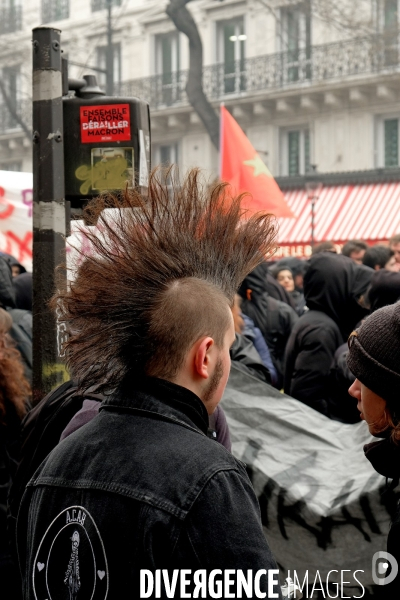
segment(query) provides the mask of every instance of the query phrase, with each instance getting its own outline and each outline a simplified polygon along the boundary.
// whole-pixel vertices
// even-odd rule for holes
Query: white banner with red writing
[[[10,254],[16,258],[28,271],[32,272],[32,241],[33,237],[32,228],[33,183],[32,178],[32,173],[5,171],[0,171],[0,252],[4,252]]]

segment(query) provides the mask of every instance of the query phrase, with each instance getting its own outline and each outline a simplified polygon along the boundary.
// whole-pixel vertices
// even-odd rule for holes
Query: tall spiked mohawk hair
[[[67,289],[58,291],[53,298],[52,305],[57,311],[59,320],[67,324],[69,338],[65,345],[68,367],[84,389],[99,382],[103,388],[113,388],[130,372],[142,374],[157,350],[151,331],[152,320],[163,298],[173,286],[189,280],[205,282],[207,290],[216,291],[231,307],[236,292],[245,276],[261,262],[275,248],[276,228],[275,219],[270,215],[260,212],[246,220],[241,205],[242,196],[232,197],[226,184],[218,183],[210,186],[205,183],[197,170],[190,170],[181,183],[176,170],[163,171],[158,169],[151,174],[147,197],[142,197],[137,190],[126,190],[121,198],[106,193],[90,203],[85,212],[85,222],[97,226],[84,231],[93,252],[80,256],[81,263],[72,282]],[[171,348],[161,348],[157,351],[174,352]]]

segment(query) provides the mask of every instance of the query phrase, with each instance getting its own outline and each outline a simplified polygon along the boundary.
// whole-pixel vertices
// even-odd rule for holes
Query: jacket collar
[[[365,445],[364,450],[366,458],[370,461],[375,470],[380,474],[390,479],[398,480],[400,476],[400,446],[393,443],[389,436],[385,438],[385,439]]]
[[[102,402],[101,409],[115,410],[119,409],[133,411],[152,413],[152,416],[180,422],[181,424],[196,428],[206,435],[208,430],[208,414],[204,405],[198,396],[186,388],[165,380],[153,377],[143,377],[137,378],[127,377],[116,392]]]

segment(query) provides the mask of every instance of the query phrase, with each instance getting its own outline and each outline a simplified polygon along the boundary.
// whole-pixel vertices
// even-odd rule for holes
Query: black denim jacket
[[[172,569],[211,570],[215,569],[254,570],[277,568],[262,530],[258,502],[244,468],[224,447],[207,437],[208,417],[203,402],[189,390],[160,379],[147,378],[137,382],[127,381],[118,393],[103,402],[99,415],[56,447],[28,485],[20,509],[17,526],[17,544],[25,599],[68,598],[79,600],[119,600],[123,598],[139,598],[140,570]],[[262,590],[268,593],[267,576],[260,579]],[[275,592],[281,597],[279,586],[273,586]],[[174,598],[181,597],[178,585]],[[161,586],[161,598],[166,592]]]

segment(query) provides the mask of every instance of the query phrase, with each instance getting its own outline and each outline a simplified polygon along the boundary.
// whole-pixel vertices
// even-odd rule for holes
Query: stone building
[[[304,188],[304,182],[310,172],[316,171],[321,182],[328,185],[377,183],[399,179],[400,75],[399,17],[398,0],[352,0],[357,7],[358,22],[339,23],[316,9],[326,0],[303,1],[285,0],[195,0],[187,4],[195,19],[203,42],[204,60],[203,78],[205,92],[215,109],[223,102],[236,118],[283,189]],[[156,0],[112,0],[112,14],[115,93],[122,95],[137,95],[149,101],[152,115],[152,163],[176,162],[184,169],[196,164],[213,175],[218,173],[218,155],[197,114],[188,103],[185,92],[189,61],[189,48],[187,38],[178,32],[164,11],[167,2]],[[89,67],[105,68],[107,45],[107,0],[2,0],[0,7],[0,63],[4,84],[17,114],[30,126],[31,52],[31,28],[45,23],[62,29],[62,46],[70,61],[70,75],[76,77],[95,72],[103,86],[105,75]],[[31,143],[3,98],[0,108],[0,169],[31,170]]]

